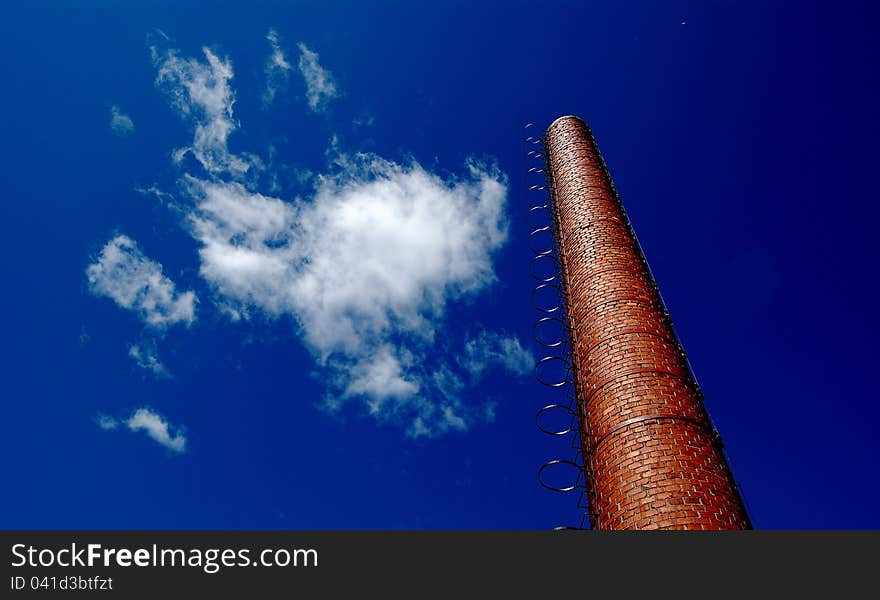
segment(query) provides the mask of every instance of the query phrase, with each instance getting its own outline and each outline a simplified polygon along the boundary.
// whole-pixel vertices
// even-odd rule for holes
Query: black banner
[[[715,593],[753,593],[809,591],[811,596],[823,590],[838,598],[848,589],[860,596],[874,588],[869,577],[876,564],[878,532],[605,532],[583,531],[527,532],[328,532],[294,531],[0,531],[4,547],[2,598],[71,594],[126,598],[229,597],[289,598],[293,594],[305,593],[322,597],[347,594],[404,596],[450,594],[457,598],[477,594],[537,594],[561,597],[608,593],[627,598],[642,593],[671,593],[690,598]]]

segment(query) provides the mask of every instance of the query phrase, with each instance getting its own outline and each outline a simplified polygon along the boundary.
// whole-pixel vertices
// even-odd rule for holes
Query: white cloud
[[[202,49],[207,62],[201,62],[195,59],[181,59],[173,49],[162,54],[153,48],[154,61],[158,69],[156,84],[170,94],[173,104],[183,116],[193,121],[195,125],[193,145],[174,151],[175,162],[180,162],[187,153],[192,153],[206,171],[212,174],[228,173],[234,176],[242,176],[251,166],[248,160],[230,153],[227,144],[229,135],[238,127],[233,118],[234,93],[229,83],[233,76],[232,63],[220,59],[208,48]]]
[[[515,374],[525,375],[534,369],[535,361],[533,354],[528,349],[524,348],[516,337],[503,335],[496,333],[481,331],[476,337],[467,341],[460,362],[461,366],[474,376],[478,376],[492,366],[499,366]]]
[[[140,408],[124,424],[132,431],[144,431],[148,436],[161,445],[176,453],[184,453],[186,445],[186,438],[177,428],[173,428],[162,416],[148,408]]]
[[[134,241],[124,235],[117,235],[104,246],[98,259],[87,267],[86,274],[92,292],[112,299],[121,307],[135,312],[150,327],[161,329],[177,323],[191,324],[195,318],[196,295],[190,291],[180,293],[173,282],[162,274],[162,265],[144,256]]]
[[[272,103],[278,91],[287,81],[292,68],[288,61],[280,44],[280,38],[275,30],[270,30],[265,38],[269,41],[271,48],[271,53],[266,62],[265,68],[266,86],[262,100],[264,109],[268,108]]]
[[[413,398],[437,395],[418,367],[441,322],[447,303],[478,291],[494,281],[492,255],[506,240],[506,179],[493,167],[471,163],[466,177],[445,180],[416,164],[400,165],[368,154],[339,160],[344,169],[322,177],[312,201],[287,202],[249,191],[237,182],[209,181],[187,176],[185,187],[196,201],[196,209],[189,215],[192,233],[200,243],[200,275],[211,284],[236,315],[248,315],[255,307],[273,316],[290,315],[296,319],[305,342],[321,364],[337,373],[335,395],[328,405],[337,406],[351,398],[363,398],[371,414],[407,416],[418,430],[446,423],[459,427],[463,408],[447,403],[416,402]]]
[[[107,415],[100,414],[95,417],[96,424],[102,429],[105,430],[112,430],[116,429],[119,425],[119,421],[116,419]]]
[[[153,184],[149,187],[138,186],[134,188],[135,191],[146,196],[154,196],[159,202],[166,203],[173,200],[173,195],[162,190],[157,185]]]
[[[180,188],[194,201],[187,215],[188,229],[200,245],[200,275],[215,290],[218,307],[234,321],[260,314],[293,318],[305,344],[329,378],[325,407],[335,411],[346,405],[355,404],[380,421],[402,424],[410,436],[430,436],[468,428],[474,421],[491,420],[495,405],[482,398],[469,398],[461,392],[487,367],[476,368],[477,359],[520,372],[523,349],[499,336],[492,354],[473,358],[471,367],[444,360],[436,350],[451,343],[443,321],[449,304],[476,294],[495,281],[493,257],[507,238],[506,178],[495,166],[469,161],[464,175],[442,177],[414,162],[399,164],[370,154],[344,155],[335,146],[330,154],[334,166],[330,173],[317,176],[313,196],[291,202],[255,192],[236,180],[235,169],[209,169],[210,178],[184,174]],[[209,66],[178,58],[172,51],[158,68],[178,75],[160,77],[173,98],[191,98],[195,76],[179,76],[184,64],[189,72],[212,73],[221,70],[224,90],[213,103],[225,122],[232,123],[232,92],[227,86],[232,71],[229,63],[218,65],[207,50]],[[300,67],[309,85],[309,102],[314,110],[336,93],[331,77],[317,64],[317,55],[301,44]]]
[[[118,106],[112,106],[111,111],[110,128],[116,133],[123,136],[127,135],[134,131],[134,124],[132,119],[127,115],[122,112]]]
[[[309,107],[314,111],[324,110],[328,101],[338,96],[336,83],[330,72],[323,68],[319,63],[319,55],[310,49],[303,43],[298,43],[300,54],[298,65],[299,69],[303,76],[306,84],[306,96]]]
[[[406,398],[419,393],[420,386],[418,382],[406,379],[403,366],[398,358],[394,349],[387,345],[377,348],[372,356],[353,365],[348,368],[348,382],[344,391],[344,397],[365,396],[371,398],[370,411],[375,414],[379,412],[384,401],[389,398]]]
[[[148,340],[138,344],[132,344],[129,349],[129,357],[133,359],[138,366],[150,372],[160,378],[171,378],[171,374],[159,358],[155,342]]]
[[[129,430],[133,432],[143,431],[152,439],[172,452],[180,454],[186,451],[186,439],[180,428],[172,427],[164,417],[149,408],[139,408],[127,419],[118,419],[101,413],[95,417],[96,424],[102,429],[106,431],[116,430],[123,425]]]

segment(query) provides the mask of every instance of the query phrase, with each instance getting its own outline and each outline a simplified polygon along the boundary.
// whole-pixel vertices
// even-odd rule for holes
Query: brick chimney
[[[564,116],[551,123],[544,140],[547,171],[550,182],[578,412],[591,525],[595,529],[749,529],[751,524],[721,449],[720,440],[704,409],[701,392],[693,377],[650,272],[589,127],[578,117]]]

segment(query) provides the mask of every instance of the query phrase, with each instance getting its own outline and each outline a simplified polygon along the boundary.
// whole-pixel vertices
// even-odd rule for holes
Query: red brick
[[[568,325],[575,389],[577,395],[591,525],[597,529],[748,529],[748,518],[702,403],[701,393],[694,381],[654,283],[588,125],[574,116],[556,120],[547,131],[545,145]]]

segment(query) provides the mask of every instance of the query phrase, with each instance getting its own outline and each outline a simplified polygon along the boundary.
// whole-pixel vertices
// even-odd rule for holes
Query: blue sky
[[[534,382],[527,367],[540,350],[533,344],[520,137],[522,123],[576,113],[591,123],[707,398],[758,528],[877,528],[876,294],[874,158],[877,129],[872,14],[856,6],[750,2],[405,3],[153,2],[140,6],[54,2],[10,7],[0,34],[5,188],[2,218],[6,291],[2,296],[4,388],[2,451],[7,489],[0,499],[0,527],[17,528],[546,528],[579,522],[576,497],[543,491],[534,477],[541,462],[571,455],[567,445],[535,430],[534,411],[560,396]]]

